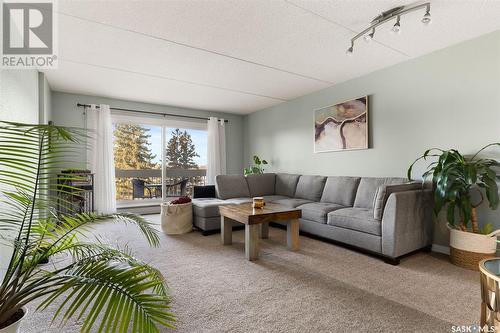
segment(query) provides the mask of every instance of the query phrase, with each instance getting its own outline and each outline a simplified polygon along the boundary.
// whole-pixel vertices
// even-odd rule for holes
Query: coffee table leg
[[[294,251],[299,250],[300,245],[299,244],[299,219],[295,219],[288,222],[287,227],[287,248],[290,250]]]
[[[260,226],[257,224],[251,225],[245,224],[245,253],[246,259],[252,261],[258,259],[259,249],[259,232]]]
[[[232,243],[232,225],[231,221],[223,216],[221,216],[221,240],[223,245],[231,245]]]
[[[261,223],[260,226],[260,238],[264,239],[268,239],[269,237],[269,224],[267,223]]]

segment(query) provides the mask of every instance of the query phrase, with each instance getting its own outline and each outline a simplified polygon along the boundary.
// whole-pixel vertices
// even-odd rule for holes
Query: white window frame
[[[208,131],[208,120],[196,119],[182,119],[178,117],[158,115],[159,116],[151,115],[147,116],[143,114],[131,112],[126,113],[112,110],[111,114],[112,116],[112,123],[141,124],[161,127],[161,156],[162,162],[161,171],[162,193],[162,202],[165,202],[166,198],[166,186],[165,182],[166,176],[166,167],[165,160],[167,128],[176,128],[200,130]]]

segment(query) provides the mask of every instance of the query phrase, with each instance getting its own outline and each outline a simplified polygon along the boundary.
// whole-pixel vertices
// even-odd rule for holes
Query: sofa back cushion
[[[332,176],[327,178],[321,198],[321,202],[333,203],[348,207],[352,207],[356,196],[356,192],[361,178],[357,177]]]
[[[389,197],[392,193],[422,189],[422,182],[408,182],[401,184],[385,184],[378,187],[374,200],[373,206],[374,208],[374,219],[378,220],[382,220],[384,208],[387,201]]]
[[[380,177],[362,177],[361,179],[356,193],[356,197],[354,203],[354,208],[362,208],[373,209],[375,195],[379,186],[386,184],[398,184],[405,183],[407,180],[404,178]]]
[[[299,179],[297,185],[294,197],[309,200],[316,202],[320,200],[324,187],[326,181],[326,177],[322,176],[318,176],[302,175]]]
[[[275,194],[284,196],[293,197],[295,193],[297,184],[300,176],[301,175],[291,174],[278,173],[276,175],[275,190]]]
[[[263,196],[274,195],[275,193],[276,174],[272,173],[267,173],[265,174],[251,174],[246,177],[251,197]]]
[[[216,184],[217,194],[218,198],[223,199],[237,198],[246,197],[250,197],[250,194],[247,182],[244,175],[217,175],[216,178]]]

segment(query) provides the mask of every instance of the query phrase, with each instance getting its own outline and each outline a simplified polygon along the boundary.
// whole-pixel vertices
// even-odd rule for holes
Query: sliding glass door
[[[117,207],[122,208],[129,206],[134,206],[155,203],[160,203],[162,195],[162,173],[161,169],[162,165],[162,147],[161,143],[162,131],[162,127],[149,124],[125,122],[114,122],[114,145],[115,175]]]
[[[117,192],[116,196],[118,208],[157,206],[163,201],[167,201],[185,195],[191,195],[193,185],[204,185],[206,172],[207,137],[206,122],[200,122],[182,121],[134,115],[113,114],[114,138],[114,154]]]

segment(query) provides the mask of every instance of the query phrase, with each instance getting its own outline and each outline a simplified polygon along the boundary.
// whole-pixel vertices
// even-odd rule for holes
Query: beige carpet
[[[129,244],[135,251],[137,256],[160,268],[167,278],[173,299],[173,310],[178,316],[178,332],[392,332],[451,332],[451,325],[469,325],[479,320],[479,274],[452,266],[443,255],[420,253],[403,259],[399,266],[391,266],[378,259],[334,245],[301,236],[301,251],[289,252],[284,246],[286,234],[283,230],[270,228],[270,239],[262,242],[260,261],[249,262],[244,259],[244,231],[234,232],[232,247],[220,245],[219,234],[205,237],[196,232],[180,236],[161,235],[161,248],[149,248],[135,228],[117,224],[107,223],[95,228],[111,240]],[[22,332],[78,332],[78,324],[69,324],[63,328],[49,327],[50,311],[35,313],[32,305],[29,316],[22,328]],[[149,215],[150,220],[159,221],[159,215]]]

